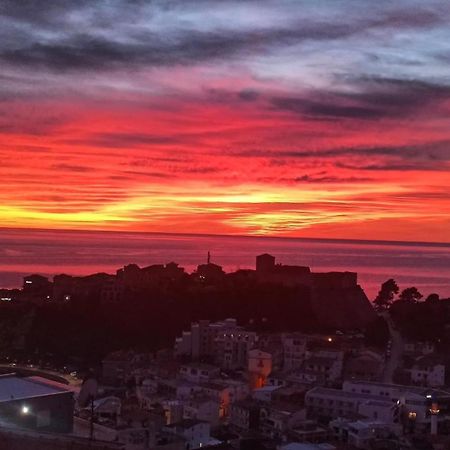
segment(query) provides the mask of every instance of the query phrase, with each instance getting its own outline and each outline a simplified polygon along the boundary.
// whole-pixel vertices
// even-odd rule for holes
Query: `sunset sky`
[[[149,1],[127,0],[77,0],[31,1],[1,0],[0,9],[0,226],[12,228],[51,228],[353,238],[450,242],[450,6],[448,0],[302,0],[293,1],[171,0]]]

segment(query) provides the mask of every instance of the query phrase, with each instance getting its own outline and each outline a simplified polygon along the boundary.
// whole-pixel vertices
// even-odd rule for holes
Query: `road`
[[[393,321],[388,312],[384,312],[380,314],[386,321],[389,328],[391,343],[390,355],[386,357],[386,361],[385,368],[383,374],[383,382],[388,383],[393,383],[393,377],[395,372],[397,368],[401,366],[404,346],[402,337],[399,331],[395,329]]]
[[[75,378],[70,375],[61,374],[61,373],[37,367],[31,367],[24,365],[0,364],[0,373],[13,373],[15,372],[20,373],[25,376],[39,376],[65,384],[72,386],[81,386],[81,380]]]

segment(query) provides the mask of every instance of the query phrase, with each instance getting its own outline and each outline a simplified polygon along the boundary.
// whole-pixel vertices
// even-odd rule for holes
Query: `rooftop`
[[[379,396],[360,393],[350,392],[337,389],[328,388],[322,387],[315,387],[306,392],[306,397],[312,394],[319,395],[336,397],[340,397],[349,399],[370,400],[379,400],[383,398]]]
[[[336,448],[334,445],[326,443],[319,444],[305,443],[300,443],[294,442],[296,443],[285,444],[287,445],[280,446],[280,450],[335,450]]]
[[[214,365],[203,363],[195,362],[191,362],[189,363],[184,364],[180,367],[187,367],[195,369],[211,371],[219,370],[219,367]]]
[[[191,428],[194,426],[201,424],[207,424],[209,423],[201,420],[193,419],[184,419],[180,421],[172,424],[166,425],[166,428],[187,429]]]
[[[0,377],[0,402],[4,402],[27,399],[52,395],[69,393],[72,391],[63,388],[54,384],[48,384],[40,380],[18,377],[15,375],[4,375]]]
[[[312,356],[305,361],[305,365],[327,366],[331,366],[332,364],[336,362],[336,358],[331,357],[319,356]]]
[[[432,394],[436,396],[450,396],[450,391],[440,389],[436,389],[424,387],[413,386],[409,386],[397,384],[391,384],[379,382],[370,382],[358,380],[349,380],[344,382],[344,386],[347,384],[361,385],[374,386],[382,388],[391,389],[396,389],[403,392],[408,392],[416,394],[421,396],[425,396],[429,394]]]

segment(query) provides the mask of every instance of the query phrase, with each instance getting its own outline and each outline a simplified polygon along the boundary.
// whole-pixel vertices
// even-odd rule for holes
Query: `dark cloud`
[[[10,33],[17,34],[16,38],[5,39],[0,46],[0,61],[12,65],[50,69],[56,71],[111,69],[129,69],[140,65],[157,66],[192,64],[213,59],[222,59],[235,55],[245,55],[266,52],[275,47],[287,46],[309,40],[320,41],[346,38],[356,34],[364,34],[370,29],[382,27],[395,29],[405,27],[420,28],[443,22],[443,17],[434,11],[416,9],[411,11],[391,11],[375,17],[369,16],[347,23],[336,20],[321,21],[316,18],[309,21],[301,20],[296,24],[285,27],[246,30],[220,29],[202,32],[194,29],[183,29],[181,21],[177,31],[157,34],[141,26],[138,20],[142,5],[148,7],[145,13],[151,15],[159,11],[177,6],[194,7],[196,2],[155,2],[151,3],[125,0],[89,2],[81,1],[56,0],[45,2],[45,8],[40,1],[18,1],[8,0],[3,2],[1,12],[4,22],[11,26]],[[74,11],[86,17],[84,26],[71,22]],[[16,21],[34,25],[34,30],[24,34],[23,28],[13,26]],[[39,25],[45,30],[53,32],[57,37],[49,38],[49,33],[40,33]],[[126,31],[121,33],[119,25],[126,25]],[[351,115],[355,113],[351,109],[342,113]]]
[[[329,175],[325,176],[303,175],[292,179],[297,183],[325,183],[323,184],[331,183],[329,184],[336,183],[336,184],[343,183],[363,183],[373,181],[373,178],[363,177],[337,177]]]
[[[352,157],[375,157],[377,156],[402,158],[408,160],[432,161],[441,162],[450,161],[450,141],[438,141],[423,144],[411,145],[387,146],[361,147],[341,147],[321,150],[317,151],[297,150],[282,150],[269,151],[256,149],[241,151],[233,154],[233,156],[270,158],[274,165],[283,165],[287,163],[283,160],[278,158],[306,159],[321,158]]]
[[[374,119],[378,119],[383,117],[384,113],[382,110],[371,107],[344,105],[346,104],[333,104],[333,99],[326,100],[322,103],[318,101],[312,101],[301,98],[279,97],[271,99],[271,104],[275,109],[293,112],[304,116],[340,118],[363,119],[361,120]]]
[[[122,172],[122,173],[132,177],[141,178],[150,178],[165,179],[169,179],[174,177],[174,175],[166,172],[161,172],[141,171],[131,170],[127,170]]]
[[[244,89],[238,93],[238,97],[242,100],[247,101],[253,101],[257,99],[260,95],[256,90],[248,89]]]
[[[39,112],[35,110],[25,111],[22,113],[17,113],[11,110],[9,112],[5,110],[6,111],[0,111],[0,133],[5,134],[26,134],[38,136],[48,135],[51,134],[67,122],[67,118],[57,117],[49,117],[39,116]]]
[[[207,166],[197,166],[199,167],[183,168],[176,171],[181,171],[186,173],[197,174],[206,174],[217,173],[222,171],[221,169],[217,167]]]
[[[144,133],[112,133],[99,133],[93,134],[81,139],[68,139],[61,141],[64,143],[74,145],[101,147],[118,148],[125,148],[150,145],[167,145],[181,142],[181,139],[175,136],[168,136]]]
[[[368,77],[362,77],[347,79],[347,81],[351,81],[353,85],[353,92],[311,92],[302,97],[276,97],[269,99],[269,106],[277,110],[293,112],[306,118],[310,117],[315,118],[376,120],[387,118],[399,119],[413,115],[429,114],[428,105],[436,109],[440,103],[450,99],[450,85],[429,83],[417,80]]]
[[[78,165],[74,165],[62,163],[58,164],[51,165],[51,169],[65,171],[82,173],[95,170],[94,168],[85,166]]]
[[[430,162],[417,161],[409,163],[395,162],[372,163],[368,164],[355,164],[338,162],[334,163],[336,167],[341,168],[362,171],[398,171],[402,172],[407,171],[449,171],[449,165],[438,161]]]
[[[353,79],[357,88],[361,91],[353,94],[338,94],[344,98],[348,98],[360,102],[389,110],[390,108],[393,113],[411,110],[416,110],[418,106],[423,106],[428,103],[450,98],[450,85],[446,84],[437,84],[415,79],[403,79],[360,76]]]
[[[36,42],[13,49],[5,49],[0,52],[0,59],[7,63],[20,66],[47,68],[58,71],[107,69],[134,67],[141,65],[157,66],[190,64],[212,59],[220,59],[245,50],[249,52],[260,51],[265,47],[272,44],[294,42],[308,37],[308,31],[297,32],[289,29],[249,33],[245,32],[229,33],[192,31],[174,40],[165,40],[156,35],[142,32],[137,40],[131,43],[125,43],[87,35],[80,35],[53,42]],[[348,34],[348,30],[336,27],[333,33],[333,29],[325,31],[312,30],[311,37],[324,39],[337,37]]]

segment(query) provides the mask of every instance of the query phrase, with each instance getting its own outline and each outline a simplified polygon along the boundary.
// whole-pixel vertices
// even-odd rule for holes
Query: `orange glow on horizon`
[[[0,135],[0,215],[2,227],[123,230],[160,232],[294,236],[450,242],[449,162],[445,157],[450,139],[448,126],[436,117],[411,119],[388,118],[370,122],[355,119],[331,120],[312,120],[294,112],[273,110],[259,101],[241,102],[191,97],[164,96],[110,93],[107,97],[95,102],[90,96],[48,100],[12,100],[3,103],[2,110],[10,112],[15,126]],[[439,157],[425,155],[436,146]]]

